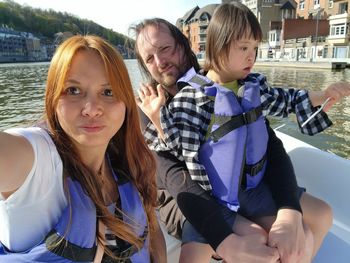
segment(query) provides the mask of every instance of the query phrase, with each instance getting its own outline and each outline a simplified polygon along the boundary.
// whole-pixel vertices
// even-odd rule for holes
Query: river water
[[[49,63],[25,63],[23,64],[0,64],[0,130],[12,127],[28,125],[42,116],[44,91],[46,76]],[[270,119],[273,127],[283,126],[279,130],[304,141],[321,149],[332,152],[350,160],[350,96],[341,102],[337,104],[329,111],[329,115],[335,125],[320,134],[315,136],[302,135],[299,131],[294,116],[282,120]],[[346,80],[350,81],[350,69],[338,71],[333,71],[329,69],[308,69],[277,67],[256,67],[255,70],[266,75],[268,80],[271,85],[310,89],[315,90],[323,90],[331,83],[337,81]],[[142,80],[135,60],[126,60],[126,64],[128,68],[132,81],[133,86],[136,90]]]

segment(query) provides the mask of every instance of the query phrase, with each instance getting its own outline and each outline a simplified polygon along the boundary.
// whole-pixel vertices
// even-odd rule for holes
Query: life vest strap
[[[121,241],[118,237],[116,240],[117,242],[117,246],[110,245],[106,245],[118,259],[117,263],[130,263],[131,261],[130,259],[132,255],[133,255],[139,251],[135,245],[131,245],[122,240]],[[111,257],[107,254],[105,253],[102,260],[102,263],[114,263],[117,261]],[[149,231],[148,232],[148,227],[146,227],[143,233],[140,237],[143,241],[143,243],[146,239]]]
[[[97,247],[95,245],[91,248],[83,248],[72,243],[68,241],[63,238],[53,229],[45,238],[45,243],[48,250],[57,255],[75,262],[92,262],[95,256]]]
[[[54,230],[52,230],[45,239],[45,243],[48,250],[57,255],[75,262],[92,262],[94,259],[96,253],[97,247],[95,246],[91,248],[83,248],[72,243],[68,241],[63,238]],[[137,247],[133,245],[129,245],[123,248],[116,246],[107,246],[113,253],[118,259],[118,263],[126,263],[131,262],[130,259],[131,256],[138,252]],[[102,261],[103,263],[114,262],[116,260],[112,258],[105,254]],[[140,238],[143,240],[145,240],[148,234],[148,228],[146,228],[143,234]]]
[[[134,254],[138,252],[137,248],[134,246],[130,246],[128,249],[121,252],[114,250],[116,249],[115,246],[107,246],[113,253],[118,259],[117,261],[113,258],[109,256],[109,255],[105,253],[101,262],[104,263],[117,263],[115,262],[122,263],[131,263],[131,261],[130,257]]]
[[[265,162],[267,158],[266,152],[262,159],[253,165],[250,165],[246,164],[244,168],[244,171],[245,173],[250,175],[251,176],[255,176],[263,169]]]
[[[213,81],[209,81],[209,82],[206,80],[201,78],[197,75],[195,75],[188,81],[191,82],[196,83],[198,85],[202,88],[204,88],[206,86],[213,86],[214,82]]]
[[[238,115],[233,116],[231,119],[216,129],[215,131],[211,132],[209,137],[214,141],[212,142],[218,142],[218,140],[230,132],[244,125],[247,125],[251,123],[256,121],[262,114],[262,108],[263,107],[259,106],[251,110]]]

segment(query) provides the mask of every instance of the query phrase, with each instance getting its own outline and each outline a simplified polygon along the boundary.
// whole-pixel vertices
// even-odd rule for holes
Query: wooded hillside
[[[6,0],[0,3],[0,26],[5,25],[18,31],[23,31],[32,33],[38,37],[46,37],[50,39],[54,39],[54,33],[69,31],[75,34],[92,34],[100,36],[104,38],[114,45],[124,45],[127,39],[132,43],[134,42],[124,35],[105,28],[92,21],[85,19],[81,19],[71,14],[64,12],[58,12],[51,10],[44,10],[27,6],[23,6],[10,0]]]

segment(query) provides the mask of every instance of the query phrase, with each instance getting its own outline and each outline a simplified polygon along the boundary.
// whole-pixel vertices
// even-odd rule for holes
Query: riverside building
[[[350,23],[349,4],[350,0],[243,0],[241,2],[249,7],[257,17],[261,25],[264,36],[263,42],[260,44],[257,60],[275,60],[315,62],[343,62],[350,65],[350,36],[349,27]],[[200,8],[197,6],[188,11],[185,15],[177,20],[176,25],[190,40],[192,47],[198,58],[203,58],[205,52],[206,30],[212,15],[218,5],[216,4],[211,4]],[[222,0],[222,2],[229,2],[230,0]]]

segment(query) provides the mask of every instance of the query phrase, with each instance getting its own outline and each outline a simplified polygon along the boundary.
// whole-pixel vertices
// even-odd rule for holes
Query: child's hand
[[[260,235],[255,234],[239,236],[235,234],[231,234],[225,238],[223,242],[221,242],[216,251],[219,256],[223,259],[223,262],[232,263],[238,262],[253,263],[272,263],[281,262],[279,254],[277,248],[267,246],[267,237]]]
[[[326,112],[336,103],[340,101],[343,97],[350,96],[350,84],[347,82],[337,82],[328,86],[327,88],[324,92],[324,97],[325,99],[330,98],[329,102],[326,104],[323,110]]]
[[[310,262],[304,259],[311,259],[311,255],[307,252],[313,251],[313,243],[309,241],[312,236],[311,232],[306,232],[303,226],[302,215],[297,211],[289,209],[282,209],[278,212],[276,220],[273,224],[269,233],[268,240],[268,245],[271,247],[276,247],[278,250],[281,258],[281,262],[300,262],[302,259],[302,262]]]

